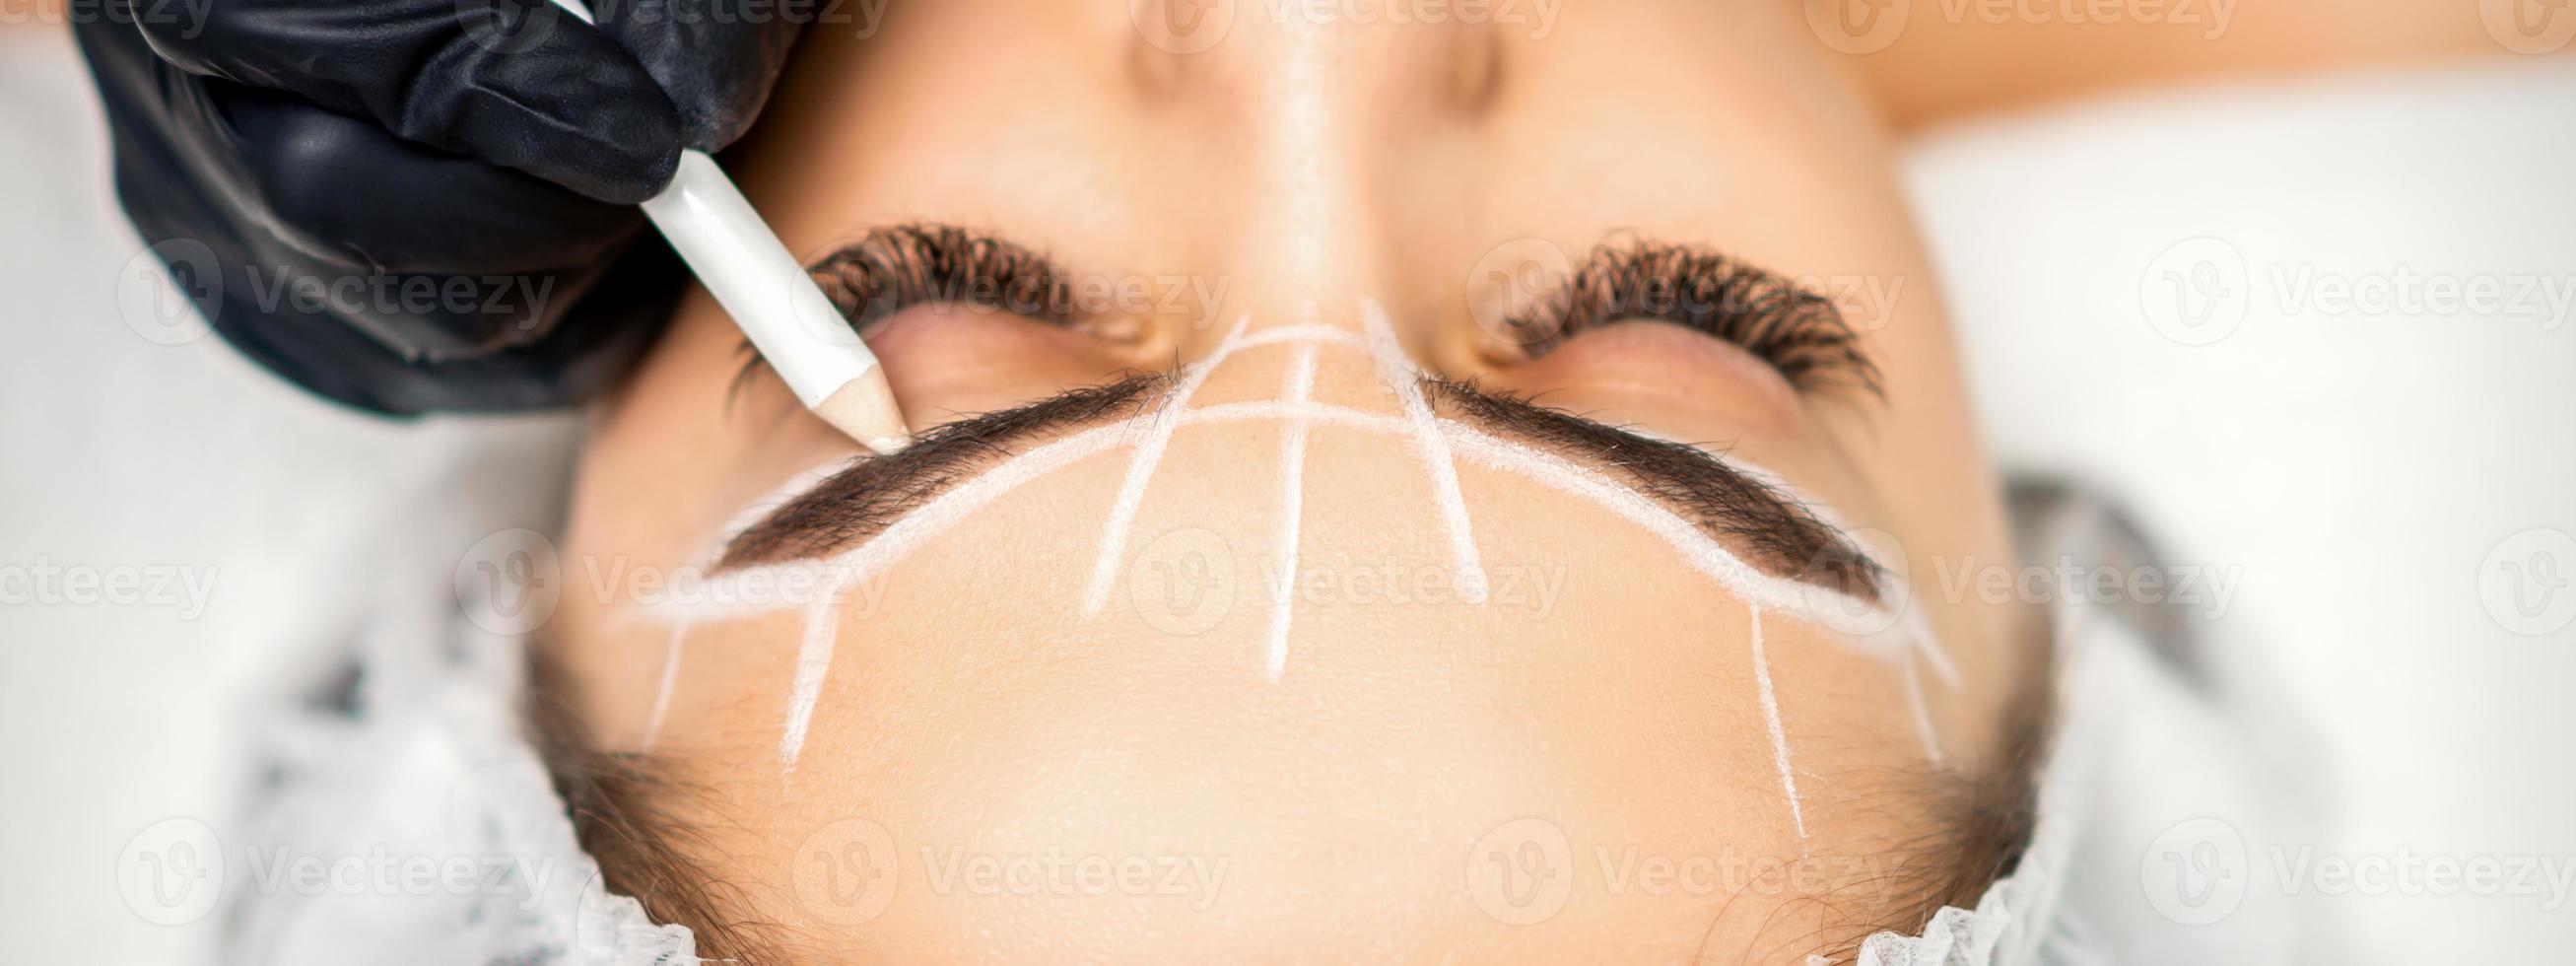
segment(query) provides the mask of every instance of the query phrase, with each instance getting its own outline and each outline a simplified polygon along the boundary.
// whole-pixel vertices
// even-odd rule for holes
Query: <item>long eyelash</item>
[[[1506,330],[1522,335],[1521,344],[1531,358],[1542,356],[1582,331],[1628,319],[1655,319],[1685,326],[1738,346],[1771,365],[1801,391],[1851,384],[1873,396],[1883,396],[1878,368],[1862,350],[1860,337],[1830,299],[1762,270],[1702,247],[1639,240],[1598,245],[1573,276],[1503,322]]]
[[[1076,281],[1046,256],[974,230],[947,224],[911,223],[876,228],[806,268],[832,303],[856,332],[913,305],[937,304],[1010,312],[1038,321],[1070,326],[1083,320],[1076,297]],[[727,392],[737,398],[753,376],[766,369],[766,363],[746,340],[740,347],[745,359]]]

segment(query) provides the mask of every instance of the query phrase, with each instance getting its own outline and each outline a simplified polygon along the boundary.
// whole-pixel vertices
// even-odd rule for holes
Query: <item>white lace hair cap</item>
[[[262,733],[267,773],[244,826],[257,840],[231,844],[244,863],[227,863],[227,960],[293,966],[348,963],[627,966],[693,966],[701,962],[688,928],[651,923],[637,901],[604,890],[596,861],[579,848],[566,808],[521,728],[522,642],[454,622],[406,641],[371,640],[359,662],[337,675],[344,688],[288,710]],[[2283,962],[2288,955],[2284,917],[2244,906],[2243,886],[2213,918],[2204,890],[2157,885],[2173,830],[2222,819],[2230,833],[2252,832],[2264,813],[2240,724],[2175,661],[2108,607],[2058,607],[2057,733],[2040,777],[2036,832],[2022,861],[1971,908],[1943,907],[1916,936],[1882,932],[1863,943],[1860,966],[2026,966],[2043,963]]]
[[[1860,966],[2036,966],[2040,964],[2285,962],[2287,924],[2258,910],[2213,908],[2226,882],[2193,883],[2188,876],[2226,871],[2170,866],[2193,861],[2195,823],[2220,821],[2240,835],[2263,814],[2247,743],[2212,697],[2195,688],[2133,629],[2097,609],[2060,609],[2057,718],[2053,747],[2038,780],[2038,817],[2029,847],[2013,872],[1991,885],[1973,908],[1943,907],[1917,936],[1883,932],[1864,941]]]
[[[482,632],[458,618],[447,641],[372,642],[340,675],[341,690],[292,709],[264,729],[265,777],[246,826],[263,839],[229,845],[243,868],[226,863],[229,914],[224,961],[298,966],[331,964],[486,964],[490,966],[695,966],[700,963],[689,928],[651,923],[637,900],[605,891],[597,862],[580,848],[567,809],[522,727],[523,642]]]

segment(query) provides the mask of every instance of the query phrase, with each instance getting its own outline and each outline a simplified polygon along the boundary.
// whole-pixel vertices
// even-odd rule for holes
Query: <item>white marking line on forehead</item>
[[[1279,528],[1274,549],[1277,576],[1265,650],[1266,679],[1275,684],[1284,674],[1293,615],[1302,522],[1302,494],[1309,421],[1302,417],[1290,416],[1283,433],[1280,479]],[[1292,361],[1283,396],[1291,404],[1307,403],[1317,374],[1318,348],[1310,343],[1299,347]]]
[[[714,566],[721,558],[725,547],[755,524],[784,505],[858,462],[872,458],[874,454],[863,453],[835,459],[799,472],[736,511],[719,530],[715,538],[701,552],[693,565],[703,570]]]
[[[793,773],[833,657],[838,627],[836,600],[840,592],[837,584],[821,595],[807,612],[801,635],[785,730],[781,738],[780,753],[783,772]]]
[[[1782,611],[1831,630],[1831,611],[1853,612],[1864,605],[1836,592],[1761,573],[1670,510],[1555,456],[1450,421],[1439,426],[1454,453],[1476,464],[1513,473],[1593,501],[1666,540],[1695,568],[1752,605]],[[770,564],[735,571],[713,579],[755,585],[791,585],[800,579],[825,589],[826,603],[850,582],[878,573],[1000,495],[1089,456],[1117,448],[1127,431],[1123,424],[1087,430],[1032,449],[937,496],[865,544],[825,560]],[[1170,418],[1191,425],[1289,417],[1406,437],[1414,429],[1408,419],[1313,403],[1240,402],[1208,407]],[[821,682],[804,671],[828,667],[832,632],[828,627],[818,636],[809,626],[800,649],[798,691],[790,703],[789,735],[799,747]],[[704,621],[748,618],[774,612],[789,604],[665,605],[654,610],[663,619]],[[1907,635],[1899,624],[1892,635],[1884,632],[1862,638],[1863,651],[1905,668],[1910,648],[1900,640],[1892,649],[1883,638]],[[827,605],[808,612],[808,623],[833,624]],[[718,589],[708,600],[743,601],[758,597]],[[1920,682],[1908,674],[1904,682],[1919,705]],[[792,766],[797,748],[782,740],[781,756]],[[1928,747],[1933,747],[1928,720],[1917,717]]]
[[[1235,346],[1238,351],[1279,344],[1329,345],[1353,348],[1364,348],[1363,340],[1343,329],[1319,323],[1301,323],[1264,329],[1247,335]]]
[[[1903,630],[1917,651],[1930,665],[1935,676],[1952,689],[1960,686],[1961,679],[1955,663],[1935,635],[1931,633],[1922,611],[1913,606],[1910,593],[1900,594],[1895,618],[1904,625]],[[1850,525],[1828,504],[1801,496],[1798,501],[1811,515],[1835,530],[1848,535],[1857,535],[1860,531]],[[1782,477],[1766,468],[1738,461],[1735,465],[1744,475],[1784,493],[1798,494],[1798,488]],[[1885,563],[1904,564],[1901,546],[1892,554],[1883,554],[1878,547],[1864,547],[1872,559]],[[1888,578],[1908,591],[1907,583],[1891,572]]]
[[[1439,426],[1453,453],[1470,463],[1519,475],[1594,502],[1666,540],[1697,570],[1749,602],[1834,629],[1830,610],[1866,614],[1878,607],[1822,587],[1760,572],[1667,508],[1557,456],[1450,421]],[[743,599],[744,593],[724,593],[724,583],[756,584],[820,578],[834,589],[876,572],[1006,491],[1090,455],[1118,447],[1125,427],[1104,425],[1032,449],[937,496],[860,547],[821,561],[794,561],[739,569],[710,579],[710,598]],[[1401,437],[1413,432],[1409,420],[1318,403],[1235,402],[1193,410],[1183,422],[1198,425],[1296,417],[1318,423],[1372,430]],[[722,620],[760,616],[790,604],[658,605],[652,612],[664,619]],[[1895,664],[1909,647],[1902,639],[1909,633],[1901,623],[1885,631],[1857,636],[1867,653]]]
[[[800,472],[740,508],[722,525],[717,534],[688,565],[689,570],[702,573],[716,565],[728,544],[767,515],[867,456],[863,454],[833,460]],[[658,681],[641,747],[649,752],[657,743],[676,684],[688,623],[677,620],[666,640],[663,671]]]
[[[1762,610],[1758,605],[1750,608],[1750,649],[1759,700],[1775,764],[1797,836],[1803,844],[1807,839],[1802,802],[1797,790],[1787,738],[1766,653],[1761,620]]]
[[[942,493],[900,519],[867,543],[828,559],[747,567],[715,579],[742,584],[803,579],[822,593],[807,613],[781,758],[791,773],[832,656],[837,598],[853,581],[878,573],[1005,492],[1123,443],[1134,420],[1119,425],[1096,427],[1029,450]],[[1885,611],[1837,592],[1762,573],[1664,506],[1553,454],[1463,425],[1435,420],[1434,429],[1448,451],[1490,468],[1508,471],[1595,502],[1664,539],[1697,569],[1751,605],[1783,610],[1831,631],[1834,613]],[[1298,426],[1318,422],[1366,429],[1410,439],[1419,438],[1420,426],[1414,420],[1307,401],[1234,403],[1189,410],[1188,397],[1224,357],[1250,344],[1350,344],[1349,335],[1323,326],[1289,326],[1243,340],[1246,318],[1176,388],[1144,444],[1166,446],[1179,426],[1283,418]],[[1914,669],[1915,647],[1939,648],[1928,640],[1929,630],[1909,609],[1874,633],[1856,635],[1865,654],[1898,664],[1929,756],[1940,760]],[[770,613],[789,605],[734,603],[653,607],[654,615],[674,621],[735,619]],[[1124,503],[1131,486],[1141,501],[1138,467],[1133,462],[1120,494]],[[1767,472],[1722,455],[1711,454],[1732,466],[1770,478]],[[756,597],[716,592],[709,601],[748,601]],[[1103,554],[1113,577],[1117,555]],[[1126,525],[1111,528],[1123,546]],[[1784,492],[1799,500],[1797,489],[1783,486]],[[1134,507],[1130,506],[1124,524],[1132,525]],[[1095,587],[1105,605],[1106,587]]]
[[[1173,432],[1186,420],[1190,399],[1217,367],[1238,348],[1250,318],[1241,318],[1203,360],[1189,369],[1171,391],[1165,405],[1154,414],[1154,423],[1136,448],[1104,528],[1092,573],[1084,596],[1082,614],[1086,617],[1096,616],[1104,609],[1116,578],[1130,530],[1150,480],[1167,449]]]
[[[666,644],[663,667],[650,713],[641,742],[641,750],[649,752],[656,744],[666,718],[670,700],[675,689],[677,676],[689,623],[683,620],[673,622]]]
[[[1419,383],[1419,374],[1404,353],[1381,307],[1374,300],[1362,299],[1362,310],[1369,348],[1381,380],[1396,396],[1405,418],[1411,423],[1411,445],[1431,477],[1434,500],[1449,544],[1454,572],[1458,574],[1460,598],[1472,603],[1483,603],[1487,598],[1487,580],[1449,450]]]
[[[734,571],[711,579],[706,604],[668,606],[665,615],[699,621],[751,618],[794,606],[792,602],[767,604],[714,602],[758,600],[761,595],[742,593],[743,588],[774,580],[773,587],[811,586],[819,595],[799,644],[798,673],[789,703],[787,729],[779,752],[788,769],[792,770],[831,659],[835,620],[831,608],[844,589],[884,570],[1001,495],[1087,457],[1116,448],[1126,436],[1126,425],[1101,427],[1041,446],[954,486],[889,526],[873,540],[826,560],[767,565]],[[811,625],[825,625],[819,636]]]

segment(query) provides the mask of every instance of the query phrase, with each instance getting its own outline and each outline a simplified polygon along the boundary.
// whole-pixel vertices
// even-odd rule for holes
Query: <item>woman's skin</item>
[[[1279,679],[1264,674],[1284,528],[1284,422],[1180,428],[1141,502],[1106,608],[1086,617],[1082,599],[1132,452],[1094,455],[996,498],[867,581],[834,616],[835,653],[793,772],[779,756],[804,621],[797,611],[691,625],[653,749],[701,791],[671,803],[743,918],[817,958],[1156,959],[1230,950],[1294,958],[1793,959],[1905,921],[1955,819],[1929,792],[1997,767],[2008,708],[2038,667],[2021,609],[1942,597],[1939,575],[2010,564],[1995,476],[1971,427],[1949,329],[1895,179],[1889,128],[1870,74],[1819,44],[1796,4],[1623,3],[1570,6],[1551,23],[1318,24],[1298,5],[1237,3],[1221,38],[1173,35],[1159,7],[957,0],[900,7],[864,42],[852,26],[813,28],[754,139],[729,162],[792,249],[818,257],[881,226],[928,221],[982,229],[1051,255],[1075,274],[1180,298],[1068,330],[990,311],[907,308],[870,335],[915,430],[1206,357],[1233,327],[1325,326],[1359,336],[1371,300],[1421,368],[1658,437],[1698,443],[1779,475],[1914,580],[1910,599],[1961,673],[1924,691],[1946,765],[1927,764],[1899,667],[1794,614],[1765,614],[1761,631],[1803,806],[1803,840],[1783,793],[1754,675],[1752,606],[1690,568],[1663,538],[1557,489],[1470,465],[1456,471],[1493,599],[1461,601],[1431,473],[1406,439],[1328,424],[1308,429],[1294,543],[1300,584]],[[733,390],[740,336],[700,292],[625,392],[601,411],[574,498],[565,599],[549,635],[580,711],[611,750],[643,747],[673,633],[640,585],[698,562],[734,516],[800,472],[856,452],[762,372]],[[1711,247],[1834,295],[1880,373],[1880,390],[1795,386],[1748,353],[1701,334],[1649,320],[1596,330],[1525,362],[1477,308],[1514,297],[1507,269],[1616,236]],[[1048,856],[1154,862],[1153,889],[1065,881],[977,886],[977,861]],[[1298,348],[1249,349],[1212,369],[1190,406],[1280,399]],[[1401,411],[1363,351],[1317,348],[1312,398],[1374,414]],[[1208,627],[1176,624],[1166,593],[1224,597]],[[1767,862],[1807,869],[1799,881],[1748,886],[1725,875]],[[1351,588],[1392,578],[1418,590],[1402,602]],[[1654,880],[1656,859],[1701,875]]]

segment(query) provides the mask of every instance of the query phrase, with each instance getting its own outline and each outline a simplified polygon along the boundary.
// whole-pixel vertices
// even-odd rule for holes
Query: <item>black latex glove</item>
[[[634,204],[666,184],[683,146],[713,151],[740,137],[766,98],[802,20],[773,0],[603,0],[595,28],[541,0],[93,0],[105,9],[71,20],[104,99],[115,144],[117,187],[128,214],[163,257],[224,338],[265,366],[326,397],[384,413],[541,407],[576,399],[616,377],[658,329],[685,275],[665,245],[644,235]]]

